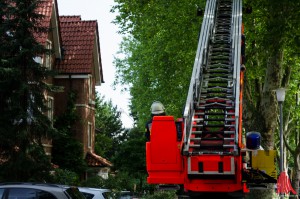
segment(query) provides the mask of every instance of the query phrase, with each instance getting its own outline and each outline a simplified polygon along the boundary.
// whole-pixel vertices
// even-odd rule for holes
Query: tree
[[[278,135],[278,108],[274,90],[280,87],[288,88],[287,97],[284,103],[285,129],[285,142],[293,156],[294,167],[293,178],[295,188],[297,188],[299,183],[299,153],[296,149],[299,142],[294,139],[292,135],[296,135],[295,128],[298,124],[292,121],[297,118],[297,109],[295,106],[294,96],[298,89],[299,59],[295,56],[299,49],[299,27],[296,21],[299,20],[299,12],[295,10],[299,3],[295,1],[245,1],[245,5],[252,8],[253,12],[249,15],[245,15],[244,19],[247,42],[247,71],[245,95],[244,116],[244,125],[247,131],[254,130],[261,132],[262,136],[263,146],[266,149],[279,149],[279,142],[275,142],[276,134]],[[291,140],[297,141],[293,144],[292,144]],[[290,140],[288,144],[287,140]]]
[[[197,46],[198,36],[200,30],[202,17],[196,16],[197,7],[204,7],[205,1],[170,0],[166,1],[115,0],[119,4],[112,9],[116,10],[120,13],[116,18],[115,23],[120,26],[120,32],[127,36],[122,43],[120,51],[126,56],[114,59],[117,70],[116,83],[120,83],[124,85],[130,85],[131,103],[131,111],[137,119],[137,125],[142,129],[150,116],[149,110],[153,101],[160,100],[166,107],[167,113],[181,118],[187,94]]]
[[[65,112],[60,116],[56,119],[55,126],[57,133],[53,138],[52,143],[53,143],[52,158],[52,163],[57,164],[60,168],[75,172],[79,176],[86,171],[87,167],[86,163],[84,159],[84,154],[83,147],[81,142],[75,139],[74,130],[73,132],[72,127],[78,118],[78,116],[76,113],[76,108],[75,103],[77,96],[74,91],[70,91],[68,95],[67,108]]]
[[[145,152],[145,143],[146,141],[144,136],[141,136],[141,133],[138,128],[133,128],[128,132],[127,139],[120,144],[119,149],[116,153],[116,154],[113,160],[114,164],[115,167],[119,170],[126,171],[131,174],[135,175],[137,170],[143,173],[146,173]]]
[[[44,92],[51,92],[52,87],[44,81],[53,73],[35,61],[34,58],[49,52],[43,45],[37,42],[35,34],[49,33],[48,27],[43,27],[41,23],[44,16],[37,13],[36,9],[43,2],[38,0],[6,0],[0,2],[0,43],[1,47],[0,52],[0,117],[0,140],[1,160],[5,162],[0,165],[0,173],[2,180],[19,181],[26,181],[31,179],[38,180],[45,179],[49,172],[50,166],[50,160],[45,154],[41,141],[42,138],[52,134],[53,130],[51,123],[44,113],[48,110],[45,105]]]
[[[119,111],[117,106],[113,106],[112,101],[105,101],[103,95],[97,94],[95,102],[96,100],[95,124],[97,132],[95,136],[95,152],[103,157],[110,159],[114,156],[115,152],[118,148],[119,145],[122,140],[122,136],[124,128],[121,119],[121,112]]]
[[[180,110],[185,100],[193,62],[198,30],[200,26],[202,18],[197,19],[193,13],[198,2],[176,1],[169,2],[115,0],[119,4],[113,8],[120,13],[114,22],[120,26],[120,32],[128,34],[121,46],[121,51],[125,54],[125,58],[117,58],[115,62],[117,69],[117,83],[130,85],[129,89],[132,97],[131,111],[138,120],[139,127],[142,127],[148,114],[148,108],[153,100],[160,100],[166,105],[167,111],[170,115],[180,116]],[[299,60],[297,52],[299,52],[299,27],[297,23],[300,19],[298,8],[300,1],[277,0],[273,1],[261,0],[256,1],[244,0],[245,11],[253,11],[247,16],[244,12],[243,19],[245,25],[247,66],[245,81],[245,86],[243,118],[243,125],[247,131],[261,131],[263,149],[277,149],[276,134],[278,134],[278,108],[274,90],[280,87],[290,88],[287,99],[292,99],[298,89]],[[297,117],[297,109],[292,106],[293,100],[286,100],[285,104],[284,115],[289,116],[285,126],[293,128],[299,125],[292,121]],[[289,135],[295,135],[295,132],[291,133],[285,132],[286,141],[296,140]],[[293,153],[295,162],[299,165],[299,153]],[[289,151],[297,150],[297,144],[293,144]],[[203,8],[205,2],[201,1],[198,6]],[[298,169],[293,173],[300,173]]]
[[[111,100],[105,101],[103,96],[98,93],[96,100],[96,127],[99,131],[96,135],[95,149],[96,153],[112,161],[117,174],[116,177],[110,176],[108,181],[106,181],[106,186],[110,188],[120,188],[128,190],[133,190],[133,184],[138,184],[137,190],[140,191],[144,188],[146,172],[145,167],[145,137],[140,132],[138,128],[128,129],[124,129],[122,126],[122,122],[120,118],[121,114],[118,110],[117,106],[113,106]]]
[[[127,139],[120,143],[119,149],[116,153],[113,159],[112,159],[114,166],[118,171],[119,172],[128,174],[130,178],[135,179],[138,186],[137,185],[137,190],[141,191],[144,190],[146,183],[146,179],[145,181],[147,174],[146,170],[145,153],[145,144],[146,140],[143,133],[141,136],[141,132],[138,128],[134,128],[129,130],[127,135]]]

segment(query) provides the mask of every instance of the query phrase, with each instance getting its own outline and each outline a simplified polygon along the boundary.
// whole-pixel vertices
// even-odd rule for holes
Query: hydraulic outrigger
[[[258,133],[248,139],[252,145],[249,150],[246,145],[242,130],[242,105],[243,83],[245,68],[241,54],[242,45],[242,0],[208,0],[206,6],[203,20],[189,89],[183,117],[175,121],[173,116],[157,116],[153,119],[151,135],[151,141],[146,143],[146,157],[148,176],[147,181],[151,184],[176,184],[183,185],[185,191],[192,197],[204,193],[216,192],[225,193],[239,193],[243,194],[249,192],[249,184],[264,183],[276,183],[275,151],[260,151],[258,146],[252,146],[260,143],[260,137],[257,138]],[[269,161],[263,165],[259,164],[261,158],[265,158]]]

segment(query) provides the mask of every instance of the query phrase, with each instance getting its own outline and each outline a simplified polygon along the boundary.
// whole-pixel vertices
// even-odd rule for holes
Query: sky
[[[115,4],[113,0],[57,0],[59,13],[60,16],[65,15],[80,15],[82,20],[97,20],[98,24],[100,43],[101,58],[102,62],[103,75],[105,83],[103,83],[99,86],[96,87],[96,91],[100,93],[104,96],[107,101],[111,99],[114,106],[117,106],[122,113],[121,118],[124,128],[131,128],[133,125],[133,121],[129,114],[129,101],[130,97],[129,93],[121,92],[121,87],[117,87],[115,91],[112,87],[115,77],[115,68],[113,64],[113,60],[117,53],[119,49],[119,45],[122,39],[122,35],[117,34],[118,28],[116,24],[115,26],[112,22],[117,14],[110,12],[111,7]]]

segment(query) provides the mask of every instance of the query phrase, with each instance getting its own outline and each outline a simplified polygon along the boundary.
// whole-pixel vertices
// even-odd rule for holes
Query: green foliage
[[[120,12],[114,21],[120,28],[120,33],[127,35],[121,45],[120,53],[125,55],[116,58],[114,63],[117,69],[116,84],[127,85],[131,95],[131,112],[139,128],[143,128],[145,123],[150,117],[149,109],[152,101],[159,100],[165,105],[167,113],[180,118],[185,101],[195,54],[197,40],[202,18],[196,18],[195,11],[197,7],[204,8],[205,1],[163,1],[115,0],[118,4],[111,10]],[[290,149],[299,149],[299,122],[299,108],[295,103],[295,96],[299,91],[299,52],[300,32],[298,22],[300,18],[299,11],[300,1],[278,0],[271,1],[265,0],[244,0],[242,6],[253,9],[251,14],[243,13],[243,22],[245,26],[246,44],[246,62],[245,83],[243,105],[243,125],[246,131],[261,131],[263,146],[266,150],[276,148],[275,139],[278,132],[278,108],[274,90],[280,87],[288,88],[286,99],[284,103],[285,127],[285,140],[292,142]],[[126,147],[122,146],[122,150],[129,151]],[[118,166],[123,164],[116,162]]]
[[[133,128],[128,131],[126,136],[126,140],[121,142],[112,160],[114,167],[118,172],[118,175],[126,173],[128,179],[132,179],[136,185],[136,192],[142,193],[144,190],[151,189],[147,184],[146,180],[147,178],[146,166],[145,157],[145,141],[144,133],[140,132],[138,128]],[[133,186],[131,184],[130,187],[127,187],[127,190],[132,190]]]
[[[110,175],[108,179],[106,180],[106,184],[108,188],[116,192],[123,190],[128,190],[132,191],[134,186],[135,180],[135,179],[130,177],[126,172],[121,172],[114,175]]]
[[[103,188],[108,188],[108,186],[106,184],[106,180],[99,176],[93,176],[95,177],[91,177],[86,180],[81,182],[80,185],[81,186],[87,187],[100,188],[98,187]]]
[[[10,160],[5,162],[0,165],[0,176],[1,181],[40,181],[47,180],[49,177],[50,166],[49,161],[50,163],[49,157],[45,156],[44,150],[42,146],[34,145],[36,144],[32,144],[27,147],[27,151],[18,151],[11,155]]]
[[[26,181],[32,178],[43,179],[43,175],[50,169],[50,161],[42,149],[41,138],[50,135],[54,132],[48,117],[44,114],[47,110],[45,103],[44,93],[52,91],[52,86],[43,81],[51,76],[53,72],[34,61],[34,58],[48,52],[43,45],[37,42],[35,33],[47,34],[49,30],[40,23],[43,16],[34,12],[41,1],[37,0],[24,0],[26,1],[15,0],[11,1],[1,1],[0,8],[0,101],[0,142],[1,158],[5,162],[0,169],[4,179]]]
[[[52,162],[57,165],[59,165],[60,168],[69,170],[78,174],[78,175],[85,171],[87,168],[86,162],[84,161],[83,146],[80,142],[71,136],[65,135],[60,135],[62,136],[57,136],[53,141],[53,157]]]
[[[148,195],[145,196],[140,199],[172,199],[177,198],[176,191],[156,191],[158,192],[154,192],[154,194]]]
[[[96,135],[95,149],[96,153],[104,157],[113,162],[114,167],[117,171],[116,175],[111,175],[108,180],[103,180],[99,177],[93,178],[84,183],[85,186],[102,187],[118,191],[123,190],[133,190],[134,184],[136,184],[137,190],[141,191],[144,188],[146,176],[145,165],[145,141],[144,134],[140,132],[137,128],[123,130],[122,123],[120,117],[120,113],[117,109],[117,106],[113,106],[111,101],[106,102],[102,96],[98,95],[96,99],[96,127],[99,131]]]
[[[126,171],[133,177],[139,178],[141,174],[142,175],[146,176],[146,172],[145,153],[145,139],[144,134],[140,132],[138,128],[133,128],[128,132],[127,139],[121,143],[117,150],[115,155],[112,160],[115,168],[121,171]]]
[[[98,188],[104,188],[109,189],[114,192],[116,193],[122,191],[122,190],[126,190],[133,191],[134,183],[135,185],[135,180],[129,176],[126,172],[120,172],[122,173],[117,173],[113,175],[110,175],[108,179],[103,179],[103,178],[99,176],[94,176],[96,177],[89,178],[85,181],[81,182],[81,186],[91,187]]]
[[[96,103],[95,108],[96,106],[95,121],[96,128],[95,147],[95,152],[101,156],[110,159],[114,154],[117,149],[119,144],[122,140],[122,134],[124,129],[122,126],[121,116],[121,112],[119,111],[117,106],[113,106],[111,100],[107,102],[103,99],[105,98],[99,94],[96,98]]]
[[[299,27],[296,22],[299,16],[297,9],[299,2],[295,1],[273,1],[271,2],[262,0],[258,1],[245,1],[244,2],[244,7],[252,7],[252,14],[244,14],[243,19],[245,26],[247,67],[245,84],[246,86],[244,97],[245,101],[244,110],[244,126],[247,131],[252,130],[256,130],[261,132],[263,136],[263,142],[270,146],[274,145],[274,141],[273,137],[277,124],[277,105],[274,89],[281,87],[289,88],[285,103],[285,115],[296,115],[296,111],[293,108],[295,104],[295,94],[298,90],[297,86],[299,77],[299,61],[297,52],[299,48],[298,42],[299,34]],[[272,111],[274,115],[268,118]]]
[[[53,146],[52,153],[52,162],[57,165],[61,168],[77,173],[79,175],[86,170],[87,166],[85,160],[83,159],[84,157],[83,147],[82,143],[77,140],[74,136],[72,128],[71,128],[75,122],[78,118],[75,107],[76,94],[72,90],[68,96],[67,108],[63,115],[59,116],[56,120],[55,126],[58,132],[53,138],[52,142]]]
[[[200,1],[175,0],[163,1],[115,0],[119,4],[112,9],[117,10],[119,14],[114,22],[120,26],[120,32],[129,34],[124,40],[121,45],[120,53],[125,54],[125,57],[115,58],[115,64],[117,69],[116,82],[125,85],[130,85],[131,103],[131,111],[139,127],[143,128],[145,123],[150,117],[149,109],[153,101],[160,100],[165,106],[168,114],[174,115],[176,117],[181,117],[190,81],[190,76],[192,71],[195,55],[199,32],[201,25],[202,17],[196,17],[197,6],[204,8],[204,1]]]
[[[76,108],[75,103],[77,97],[77,93],[74,91],[70,91],[67,96],[67,103],[66,110],[62,115],[57,118],[56,117],[55,125],[56,129],[61,130],[59,129],[63,129],[67,131],[67,133],[71,134],[71,129],[74,124],[79,118],[79,117],[76,112]]]
[[[70,171],[66,169],[54,169],[53,173],[52,174],[50,182],[60,184],[70,185],[77,186],[79,185],[79,175],[74,172]]]

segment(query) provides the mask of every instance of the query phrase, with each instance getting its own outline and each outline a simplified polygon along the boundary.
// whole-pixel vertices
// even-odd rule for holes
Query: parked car
[[[85,199],[84,195],[79,191],[77,187],[68,186],[44,183],[0,183],[0,199],[55,199]]]
[[[108,189],[93,188],[87,187],[78,187],[79,191],[87,198],[85,199],[111,199],[112,197],[112,192]]]
[[[112,190],[108,189],[94,188],[86,187],[78,187],[79,191],[87,198],[85,199],[109,199],[116,198],[116,195],[119,195],[118,199],[132,199],[132,193],[129,191],[121,191],[121,192],[117,194],[110,191]]]

